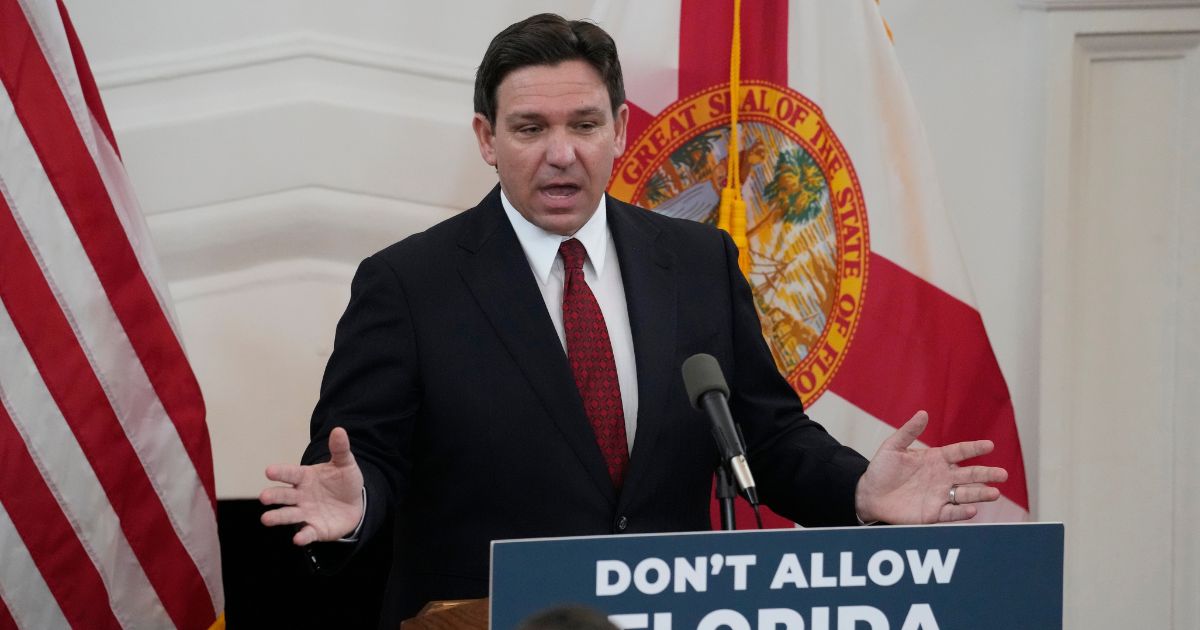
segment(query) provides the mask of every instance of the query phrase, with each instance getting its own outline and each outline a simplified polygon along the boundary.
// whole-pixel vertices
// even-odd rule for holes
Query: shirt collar
[[[596,211],[588,221],[572,236],[563,236],[549,232],[533,224],[518,212],[501,189],[501,203],[535,274],[542,282],[548,281],[562,241],[572,238],[579,240],[583,245],[594,270],[598,276],[603,272],[609,236],[607,228],[606,196],[602,195]]]

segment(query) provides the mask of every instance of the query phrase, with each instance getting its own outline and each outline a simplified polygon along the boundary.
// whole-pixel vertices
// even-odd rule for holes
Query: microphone
[[[690,357],[682,364],[682,374],[689,400],[695,408],[705,411],[711,421],[713,434],[717,442],[723,461],[728,463],[739,486],[751,504],[757,507],[758,501],[755,483],[745,456],[745,452],[727,402],[729,390],[717,360],[709,354],[701,353]]]

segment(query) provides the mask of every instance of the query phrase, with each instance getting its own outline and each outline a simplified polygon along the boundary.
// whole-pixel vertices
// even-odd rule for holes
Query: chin
[[[562,236],[571,236],[575,233],[582,227],[582,223],[555,223],[545,226],[545,229],[550,232]]]
[[[555,209],[545,209],[541,214],[540,220],[536,224],[540,227],[551,232],[562,235],[568,235],[572,234],[585,224],[590,216],[589,214],[575,209]]]

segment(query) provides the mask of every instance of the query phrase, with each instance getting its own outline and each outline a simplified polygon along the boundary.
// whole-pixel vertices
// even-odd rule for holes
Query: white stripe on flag
[[[3,505],[0,504],[0,554],[4,559],[0,566],[0,596],[19,628],[37,629],[68,628],[69,624],[57,602],[33,561]]]
[[[169,627],[172,623],[121,530],[121,524],[89,462],[43,381],[5,309],[0,308],[0,355],[6,358],[0,365],[0,398],[26,443],[26,447],[105,584],[114,615],[126,626]]]
[[[98,154],[95,158],[99,173],[117,216],[126,234],[143,274],[147,277],[151,289],[168,323],[183,348],[182,340],[172,302],[163,290],[167,285],[158,260],[151,246],[152,242],[148,226],[119,157],[102,130],[96,117],[89,115],[91,130],[98,146]]]
[[[170,522],[201,572],[216,610],[222,609],[219,557],[206,551],[218,548],[215,513],[193,464],[120,323],[70,221],[30,142],[19,125],[11,125],[13,131],[0,139],[0,187],[4,187],[9,204],[48,280],[117,416],[147,472],[156,493],[164,503]],[[0,93],[0,120],[17,118],[6,91]],[[120,389],[109,386],[120,381]]]
[[[867,205],[871,249],[971,306],[975,304],[957,243],[947,218],[924,129],[874,0],[850,0],[832,3],[821,0],[798,0],[789,9],[788,83],[816,102],[852,157]]]

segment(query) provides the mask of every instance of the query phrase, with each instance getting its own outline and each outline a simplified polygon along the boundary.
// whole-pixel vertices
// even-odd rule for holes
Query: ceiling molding
[[[103,89],[170,80],[197,75],[220,72],[299,59],[314,59],[408,75],[414,75],[457,83],[474,84],[474,64],[458,58],[430,55],[394,47],[365,44],[361,41],[315,33],[293,33],[209,48],[188,50],[178,53],[132,58],[122,62],[101,65],[95,68],[97,84]]]
[[[1133,10],[1156,9],[1187,8],[1200,7],[1200,0],[1018,0],[1017,4],[1022,8],[1045,11],[1082,10]]]

